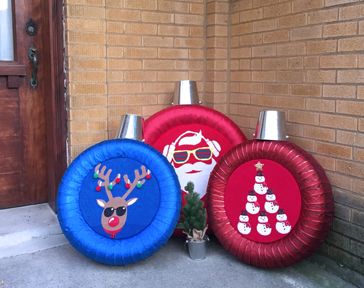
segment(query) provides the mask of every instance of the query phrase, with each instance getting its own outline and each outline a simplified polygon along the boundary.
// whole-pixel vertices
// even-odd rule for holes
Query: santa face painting
[[[216,164],[216,160],[220,153],[221,149],[220,144],[216,141],[207,139],[202,133],[202,131],[197,132],[191,131],[186,131],[177,137],[173,143],[164,147],[163,154],[174,167],[180,183],[181,189],[185,191],[184,188],[190,181],[194,183],[195,191],[200,195],[201,199],[206,193],[209,176],[211,172]]]

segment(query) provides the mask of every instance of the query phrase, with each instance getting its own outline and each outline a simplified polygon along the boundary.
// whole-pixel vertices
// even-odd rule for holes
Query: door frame
[[[49,17],[43,17],[44,27],[48,27],[49,43],[44,43],[47,52],[49,50],[51,62],[49,66],[49,79],[46,90],[50,92],[48,97],[45,100],[46,109],[47,133],[48,184],[48,202],[54,211],[56,208],[56,200],[57,188],[64,172],[67,166],[67,120],[66,103],[65,86],[64,82],[65,78],[64,65],[64,39],[63,34],[64,0],[47,0],[44,6],[43,14]]]

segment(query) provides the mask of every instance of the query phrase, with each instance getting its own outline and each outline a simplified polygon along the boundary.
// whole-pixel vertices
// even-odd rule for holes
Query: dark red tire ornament
[[[209,198],[208,203],[209,223],[224,248],[244,262],[256,266],[266,268],[273,268],[289,266],[312,254],[324,241],[329,231],[333,218],[334,207],[331,186],[323,169],[311,155],[296,145],[285,141],[267,141],[251,140],[238,145],[224,155],[218,162],[211,174],[208,187]]]

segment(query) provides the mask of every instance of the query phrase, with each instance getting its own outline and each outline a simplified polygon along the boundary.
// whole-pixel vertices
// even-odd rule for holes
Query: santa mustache
[[[192,164],[188,163],[185,164],[177,168],[174,169],[177,170],[179,171],[177,172],[186,173],[193,170],[199,171],[210,170],[216,163],[216,162],[213,158],[211,164],[207,164],[202,162],[196,162]]]

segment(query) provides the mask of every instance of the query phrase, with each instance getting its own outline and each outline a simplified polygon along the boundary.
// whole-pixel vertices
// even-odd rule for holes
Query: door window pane
[[[14,50],[13,39],[12,10],[12,0],[0,0],[0,61],[10,61],[14,60]]]

